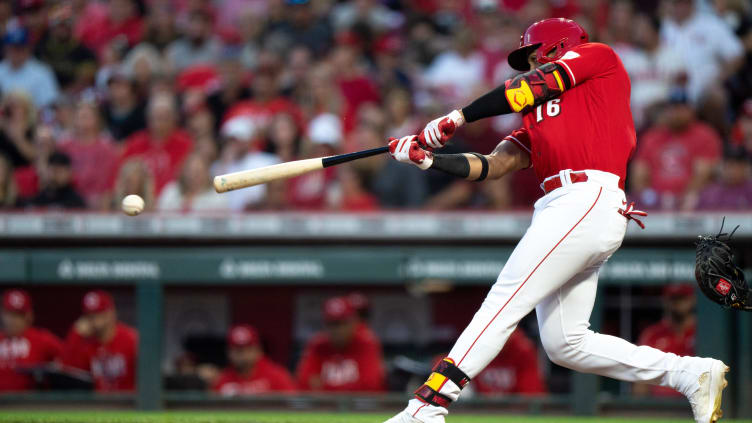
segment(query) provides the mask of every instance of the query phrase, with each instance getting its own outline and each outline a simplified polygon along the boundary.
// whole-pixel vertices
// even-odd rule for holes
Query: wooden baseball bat
[[[350,153],[326,157],[292,161],[269,166],[216,176],[213,182],[216,192],[221,193],[262,184],[281,179],[286,179],[317,170],[347,162],[384,153],[389,151],[388,146]]]

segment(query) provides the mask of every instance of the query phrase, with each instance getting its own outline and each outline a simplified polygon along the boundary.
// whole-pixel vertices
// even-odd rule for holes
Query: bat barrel
[[[222,175],[216,176],[213,181],[216,192],[222,193],[241,188],[249,187],[266,183],[276,180],[290,178],[315,170],[323,168],[322,162],[322,158],[315,158],[282,163],[274,165]]]
[[[388,152],[388,147],[381,147],[368,150],[328,157],[300,160],[283,163],[256,169],[252,169],[233,173],[216,176],[213,182],[215,189],[217,193],[222,193],[242,188],[249,187],[266,183],[276,180],[290,178],[319,169],[347,162]]]

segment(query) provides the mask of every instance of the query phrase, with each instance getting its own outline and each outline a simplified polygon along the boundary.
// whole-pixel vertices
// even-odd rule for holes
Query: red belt
[[[547,194],[554,190],[563,186],[563,184],[561,180],[561,176],[557,176],[550,179],[544,180],[543,185],[543,191]],[[577,183],[584,182],[588,181],[588,177],[586,173],[581,171],[581,172],[569,172],[571,183]]]

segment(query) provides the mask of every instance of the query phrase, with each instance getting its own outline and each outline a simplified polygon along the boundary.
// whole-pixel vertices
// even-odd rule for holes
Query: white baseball
[[[143,211],[145,204],[144,200],[139,196],[134,194],[130,194],[123,198],[122,203],[122,209],[124,213],[131,216],[135,216],[139,214]]]

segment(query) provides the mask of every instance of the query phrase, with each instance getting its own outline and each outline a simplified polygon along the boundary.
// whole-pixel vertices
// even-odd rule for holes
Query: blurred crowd
[[[471,183],[401,165],[383,155],[268,185],[216,196],[211,187],[212,175],[303,158],[335,154],[386,145],[388,138],[416,133],[428,120],[461,106],[515,74],[505,61],[529,23],[548,17],[572,17],[589,31],[591,40],[608,43],[617,51],[631,77],[633,114],[639,137],[627,187],[629,195],[647,209],[747,209],[752,207],[752,100],[752,6],[745,0],[351,0],[0,0],[0,97],[0,208],[116,209],[124,194],[138,194],[146,200],[146,210],[266,210],[299,209],[360,211],[396,208],[456,209],[471,208],[500,210],[527,206],[542,194],[530,170],[491,183]],[[464,126],[447,150],[489,153],[506,134],[520,125],[519,116],[504,116]]]
[[[270,393],[319,392],[364,392],[409,391],[419,385],[434,365],[446,355],[447,351],[433,351],[440,354],[420,360],[412,360],[400,355],[385,357],[380,339],[369,325],[371,308],[369,299],[361,293],[354,292],[344,296],[332,297],[323,302],[322,313],[324,327],[307,339],[293,371],[267,356],[259,331],[245,322],[229,327],[223,345],[212,347],[226,352],[226,360],[199,359],[197,352],[188,349],[176,359],[174,370],[164,381],[167,390],[203,390],[224,396],[246,396]],[[0,393],[57,389],[92,389],[98,392],[132,392],[136,389],[138,353],[138,332],[119,320],[113,297],[105,290],[88,291],[82,298],[80,316],[72,325],[63,341],[48,330],[34,326],[33,300],[27,291],[9,288],[2,297],[0,340]],[[464,396],[513,394],[538,395],[549,392],[542,365],[539,343],[518,327],[512,334],[497,357],[474,379]],[[687,284],[671,284],[664,287],[662,296],[663,318],[641,329],[638,343],[681,355],[693,355],[695,346],[695,287]],[[669,396],[681,395],[675,391],[661,387],[634,385],[635,395]]]

